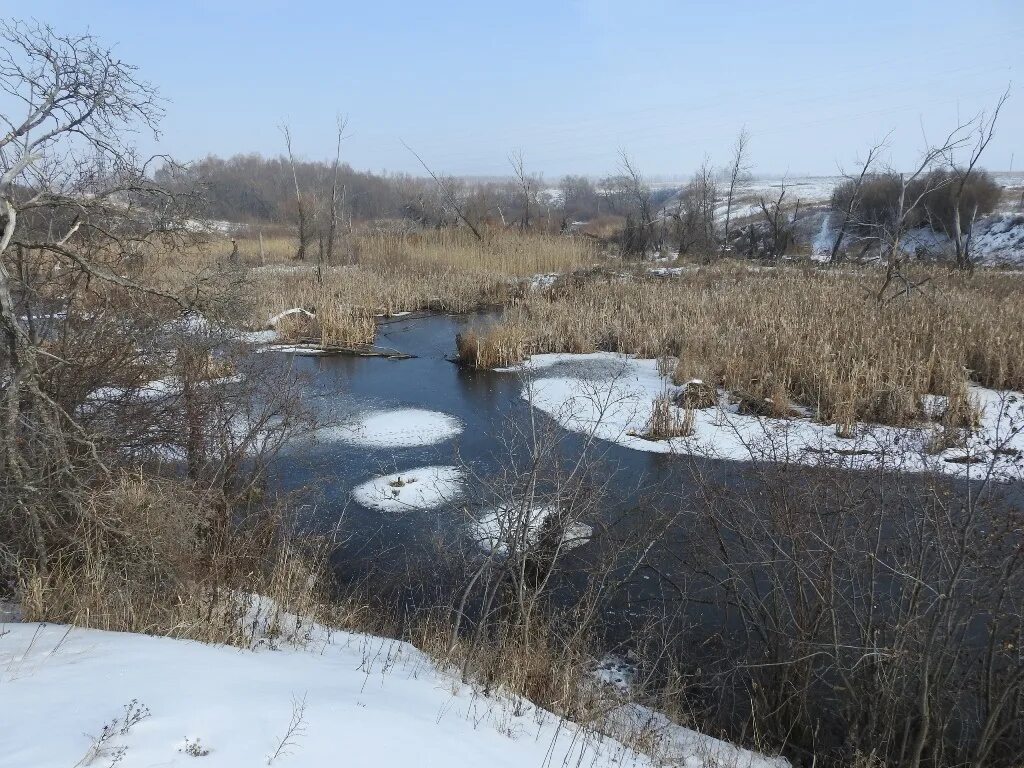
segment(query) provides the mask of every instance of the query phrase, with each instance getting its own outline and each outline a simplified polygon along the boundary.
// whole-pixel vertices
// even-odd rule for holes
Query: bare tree
[[[404,147],[412,153],[435,182],[438,192],[455,213],[459,220],[466,224],[474,235],[479,240],[484,240],[476,225],[469,219],[463,207],[449,184],[445,184],[429,167],[418,153],[402,141]]]
[[[879,247],[880,256],[886,267],[885,276],[876,295],[880,302],[886,299],[886,292],[894,282],[898,283],[903,293],[907,296],[917,286],[903,273],[902,269],[906,256],[902,240],[924,198],[940,187],[948,183],[948,179],[936,178],[928,173],[940,161],[964,145],[968,138],[967,132],[973,123],[969,122],[960,124],[947,134],[940,144],[926,145],[917,165],[910,173],[889,172],[897,180],[897,194],[891,215],[884,222],[872,224]]]
[[[307,247],[311,234],[308,224],[308,214],[305,200],[300,189],[295,159],[292,146],[292,138],[289,126],[285,123],[280,129],[284,137],[293,182],[297,216],[297,231],[299,243],[296,253],[295,259],[300,261],[305,259]]]
[[[42,24],[13,22],[0,27],[0,88],[19,105],[19,117],[0,115],[4,130],[0,141],[0,435],[0,579],[21,578],[26,568],[44,577],[51,572],[51,554],[74,552],[114,535],[90,495],[115,484],[120,469],[170,455],[181,458],[190,476],[220,500],[208,512],[227,514],[227,492],[241,468],[262,451],[279,415],[272,404],[289,387],[281,377],[253,375],[232,390],[223,372],[244,356],[211,355],[223,336],[205,316],[226,318],[244,304],[245,278],[241,269],[201,269],[199,275],[184,276],[179,257],[198,242],[194,224],[196,195],[172,192],[152,179],[152,166],[169,158],[141,159],[129,142],[135,130],[155,130],[162,111],[156,91],[92,35],[63,35]],[[172,264],[173,278],[149,261]]]
[[[672,215],[675,222],[676,234],[678,241],[678,254],[683,255],[696,247],[705,258],[713,253],[716,243],[715,218],[715,209],[717,198],[717,186],[714,169],[709,159],[705,157],[704,161],[685,188],[680,193],[676,208]]]
[[[954,147],[949,149],[947,159],[950,170],[954,177],[951,193],[952,201],[952,230],[951,235],[955,249],[956,264],[958,268],[968,270],[973,268],[973,260],[970,252],[971,238],[977,213],[977,205],[972,211],[965,232],[961,217],[961,207],[965,189],[982,155],[994,136],[995,126],[1002,108],[1009,96],[1009,87],[997,101],[990,118],[983,113],[976,118],[975,140],[966,166],[956,165]]]
[[[522,214],[520,218],[520,229],[525,232],[530,226],[531,207],[536,195],[536,190],[532,181],[525,171],[523,156],[521,150],[509,154],[509,162],[513,169],[519,188],[522,200]]]
[[[624,149],[619,152],[620,157],[618,183],[627,202],[626,224],[622,234],[623,238],[622,247],[624,253],[632,255],[644,255],[652,247],[658,246],[650,189],[639,170]]]
[[[341,145],[348,122],[347,118],[339,116],[336,120],[336,152],[332,167],[332,178],[328,204],[326,213],[328,218],[328,229],[325,242],[322,234],[320,240],[321,245],[319,257],[318,269],[322,269],[323,265],[333,263],[334,259],[338,233],[339,208],[344,208],[346,190],[342,185],[339,190],[339,180]]]
[[[856,209],[865,180],[869,175],[879,153],[888,144],[888,134],[883,140],[869,148],[867,155],[860,167],[860,171],[856,177],[844,174],[845,178],[852,181],[853,185],[852,192],[847,203],[842,212],[843,218],[836,235],[830,254],[829,261],[835,264],[840,258],[841,248],[850,223]]]
[[[759,254],[771,258],[776,258],[785,254],[792,240],[792,232],[790,215],[786,212],[783,203],[787,190],[784,178],[780,185],[778,197],[769,200],[763,194],[759,198],[758,203],[767,226],[767,235],[763,243],[763,253]],[[792,214],[793,218],[797,217],[799,210],[799,199]]]
[[[734,145],[732,159],[728,171],[729,182],[726,200],[726,213],[724,225],[724,236],[721,248],[723,256],[728,247],[728,242],[731,216],[737,184],[749,171],[749,165],[747,155],[747,149],[749,142],[749,133],[744,126],[738,135]]]
[[[94,449],[43,383],[48,368],[65,362],[48,350],[33,326],[31,308],[19,318],[19,295],[31,292],[22,285],[16,295],[9,265],[13,250],[23,277],[26,260],[55,259],[65,273],[63,280],[93,281],[183,304],[173,295],[142,286],[110,265],[109,254],[121,257],[138,255],[143,239],[153,233],[170,240],[183,232],[180,203],[148,180],[147,167],[121,139],[126,125],[139,125],[154,130],[162,111],[155,89],[90,35],[66,36],[38,23],[11,22],[0,27],[4,45],[0,54],[0,88],[22,108],[24,117],[0,116],[6,129],[0,140],[0,209],[3,215],[0,239],[0,324],[4,345],[0,359],[0,397],[3,403],[2,478],[0,482],[1,512],[19,516],[38,569],[48,569],[47,531],[60,524],[61,514],[83,514],[76,501],[76,491],[86,479],[72,457]],[[57,502],[47,489],[60,488]]]

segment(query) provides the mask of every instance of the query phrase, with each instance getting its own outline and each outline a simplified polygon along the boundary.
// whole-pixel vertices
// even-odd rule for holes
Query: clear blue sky
[[[1012,80],[1015,86],[985,164],[992,169],[1024,168],[1024,0],[864,0],[833,2],[672,0],[360,1],[302,0],[255,2],[33,0],[29,3],[0,1],[5,16],[30,16],[69,32],[88,30],[115,44],[122,58],[136,64],[170,101],[159,148],[181,159],[246,152],[280,153],[279,123],[290,122],[300,154],[318,159],[330,156],[335,113],[348,114],[351,134],[343,152],[357,169],[418,171],[417,163],[399,143],[403,138],[441,172],[461,174],[507,174],[509,151],[521,148],[528,168],[552,178],[567,172],[602,174],[615,170],[618,148],[626,148],[646,175],[669,176],[690,172],[706,154],[723,164],[738,129],[748,126],[756,173],[835,173],[837,163],[850,164],[867,145],[894,129],[893,162],[906,166],[923,143],[922,128],[933,138],[994,101]]]

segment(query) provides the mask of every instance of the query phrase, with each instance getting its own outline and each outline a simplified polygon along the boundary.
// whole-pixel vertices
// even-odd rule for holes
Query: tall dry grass
[[[563,273],[594,263],[598,257],[593,241],[585,238],[555,236],[506,230],[488,230],[481,241],[464,229],[443,229],[401,234],[369,232],[356,237],[356,246],[360,264],[369,266],[383,264],[433,265],[460,270],[484,270],[515,278],[525,278],[536,274]]]
[[[352,263],[318,268],[313,257],[303,262],[294,261],[295,242],[286,237],[263,238],[262,251],[257,238],[238,239],[237,268],[246,270],[250,282],[251,324],[262,328],[267,319],[289,308],[302,307],[314,312],[314,320],[293,319],[280,327],[286,338],[312,340],[327,344],[363,344],[373,342],[374,316],[427,310],[461,313],[489,306],[503,305],[526,292],[524,281],[537,274],[569,271],[593,263],[597,257],[592,241],[582,238],[487,229],[481,241],[463,230],[431,230],[413,233],[358,232],[350,236],[352,242],[346,250]],[[146,266],[151,283],[165,288],[181,282],[182,274],[192,275],[232,268],[232,242],[219,238],[194,249],[190,254],[169,259],[153,253]]]
[[[864,421],[892,424],[907,424],[921,417],[921,396],[929,393],[948,397],[956,422],[969,423],[974,417],[966,389],[969,380],[995,388],[1024,389],[1024,319],[1019,298],[1021,278],[993,274],[957,275],[938,269],[923,271],[915,280],[927,279],[923,291],[880,302],[875,297],[879,279],[876,271],[780,269],[755,271],[728,266],[699,269],[673,279],[594,280],[573,282],[570,287],[523,298],[509,307],[499,325],[465,334],[459,352],[464,361],[479,367],[506,366],[535,353],[613,351],[651,358],[670,355],[678,359],[674,378],[679,383],[699,377],[754,399],[770,399],[785,409],[790,402],[812,407],[820,420],[842,424]]]
[[[338,616],[327,599],[326,541],[298,537],[288,525],[283,509],[267,506],[245,512],[236,510],[236,519],[228,523],[218,498],[195,490],[178,481],[125,472],[108,485],[89,492],[90,523],[75,535],[76,546],[56,553],[45,570],[31,566],[22,572],[15,593],[25,621],[55,622],[113,631],[126,631],[249,647],[254,640],[254,595],[262,596],[261,626],[266,629],[274,620],[266,611],[285,611],[312,621]]]
[[[364,229],[347,235],[346,246],[334,263],[358,264],[364,267],[387,265],[426,265],[503,274],[507,277],[520,278],[541,274],[570,271],[594,263],[598,257],[594,242],[589,238],[499,229],[485,229],[481,240],[465,229],[444,229],[409,232],[393,232]],[[293,238],[278,236],[262,238],[246,236],[237,239],[239,259],[250,265],[293,264],[298,242]],[[226,260],[232,252],[232,242],[226,238],[215,238],[201,248],[204,258],[211,260]],[[312,264],[315,260],[315,246],[306,262]]]

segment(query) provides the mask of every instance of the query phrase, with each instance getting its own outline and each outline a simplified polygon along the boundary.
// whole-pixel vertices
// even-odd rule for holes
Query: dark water
[[[338,556],[339,575],[354,577],[369,570],[391,569],[397,578],[419,559],[436,557],[437,547],[472,549],[469,524],[477,496],[471,484],[461,501],[449,509],[388,513],[363,507],[351,500],[351,489],[372,477],[427,465],[465,464],[483,478],[510,464],[510,435],[530,418],[529,407],[521,396],[523,382],[514,374],[467,370],[452,363],[456,333],[487,318],[433,315],[389,322],[380,326],[377,344],[416,356],[410,359],[294,356],[294,369],[306,379],[305,392],[309,402],[323,414],[340,416],[361,411],[413,407],[442,412],[459,418],[464,430],[454,439],[437,445],[373,449],[340,441],[320,442],[292,451],[277,461],[272,480],[281,491],[312,490],[308,517],[327,529],[341,519],[344,542]],[[596,468],[594,482],[611,492],[602,500],[602,520],[586,520],[617,536],[629,536],[629,530],[650,519],[651,505],[679,504],[679,496],[687,482],[687,473],[679,458],[631,450],[603,441],[589,447]],[[562,433],[563,449],[570,459],[584,449],[582,436],[565,432],[540,412],[532,415],[547,428]],[[742,465],[732,462],[707,462],[722,482],[742,482]],[[651,581],[649,573],[635,575],[639,582]],[[589,544],[572,556],[586,557]]]
[[[464,430],[455,439],[429,446],[370,449],[340,441],[317,443],[287,452],[274,466],[273,482],[282,491],[308,490],[308,519],[325,531],[341,522],[342,543],[334,564],[341,584],[366,579],[387,606],[414,611],[431,604],[448,605],[454,590],[466,582],[466,565],[483,554],[471,538],[471,515],[484,503],[471,481],[463,498],[449,508],[391,514],[363,507],[351,500],[351,489],[372,477],[427,465],[465,464],[483,478],[509,465],[505,444],[515,429],[533,419],[560,435],[562,448],[570,461],[584,450],[584,436],[566,432],[541,413],[533,413],[521,395],[523,383],[515,374],[465,370],[452,363],[456,333],[487,318],[432,315],[382,324],[377,343],[416,356],[411,359],[332,357],[294,357],[293,366],[306,379],[305,396],[325,416],[410,407],[446,413],[461,420]],[[837,526],[857,512],[849,500],[863,490],[866,505],[884,505],[894,524],[914,517],[933,491],[914,478],[879,478],[877,474],[789,467],[774,475],[750,464],[643,452],[600,441],[586,449],[594,454],[593,483],[608,490],[585,522],[595,527],[595,538],[562,560],[554,597],[571,603],[598,571],[621,579],[602,604],[598,629],[604,647],[617,653],[644,652],[644,637],[663,632],[663,641],[693,666],[732,668],[722,649],[745,661],[745,647],[719,643],[724,636],[742,634],[738,615],[714,595],[721,585],[720,576],[694,567],[693,553],[703,546],[693,531],[710,506],[725,497],[702,496],[694,480],[740,495],[739,508],[756,508],[768,496],[783,497],[808,483],[835,482],[843,488],[835,507]],[[723,727],[739,727],[746,703],[712,689],[694,694],[712,711],[720,705]],[[963,642],[983,649],[987,637],[983,612]],[[1008,489],[1010,503],[1021,504],[1020,484]],[[888,495],[897,485],[902,492],[899,507]],[[950,479],[950,493],[963,493],[963,484]],[[615,565],[604,571],[609,552],[614,552]],[[648,551],[642,545],[656,535],[657,540]],[[648,527],[672,518],[672,525]]]
[[[456,334],[486,317],[432,315],[389,322],[379,328],[378,344],[416,356],[410,359],[335,357],[294,357],[293,366],[306,379],[305,396],[318,411],[329,416],[363,411],[413,407],[446,413],[461,420],[464,430],[456,438],[436,445],[373,449],[338,441],[315,443],[290,452],[276,462],[272,481],[280,491],[308,490],[307,519],[324,531],[341,522],[342,543],[335,564],[341,581],[358,579],[368,574],[390,576],[395,589],[431,587],[444,593],[446,555],[459,551],[471,559],[481,552],[471,540],[471,517],[483,502],[471,481],[464,496],[449,508],[392,513],[362,507],[351,499],[352,488],[373,477],[427,465],[467,464],[476,475],[485,478],[510,464],[507,443],[516,426],[528,423],[531,409],[521,396],[523,382],[514,374],[466,370],[449,361],[454,354]],[[657,530],[658,542],[646,555],[648,564],[634,571],[612,603],[622,620],[653,608],[665,612],[684,581],[686,548],[693,546],[685,515],[700,514],[701,505],[710,503],[695,491],[694,476],[698,472],[706,483],[736,491],[748,488],[755,504],[759,488],[750,464],[642,452],[598,440],[591,446],[593,483],[607,490],[590,520],[597,533],[592,542],[572,552],[566,569],[571,583],[574,558],[582,574],[612,547],[654,535],[645,527],[679,513],[679,522]],[[532,415],[538,422],[562,435],[562,449],[570,460],[584,450],[584,437],[566,432],[538,412]],[[691,605],[687,609],[689,622],[721,622],[720,612]],[[801,484],[813,471],[790,467],[787,475],[770,482]],[[451,584],[457,583],[460,573],[448,573]]]

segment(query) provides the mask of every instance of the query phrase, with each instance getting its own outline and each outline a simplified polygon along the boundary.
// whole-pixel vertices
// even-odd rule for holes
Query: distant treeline
[[[454,225],[462,216],[453,208],[456,204],[468,220],[498,226],[561,229],[575,221],[590,220],[603,215],[627,215],[632,205],[630,190],[621,177],[613,176],[597,181],[584,176],[566,176],[557,182],[547,182],[540,176],[523,175],[507,180],[478,181],[440,175],[437,180],[403,174],[384,175],[355,170],[345,163],[339,167],[342,216],[354,222],[402,218],[430,228]],[[294,172],[288,158],[246,154],[225,158],[210,156],[181,167],[167,165],[157,173],[157,180],[166,186],[202,190],[204,217],[242,223],[289,224],[297,219],[299,199],[314,218],[328,206],[334,177],[333,163],[320,161],[295,161]],[[671,189],[656,195],[661,200],[672,194]]]

